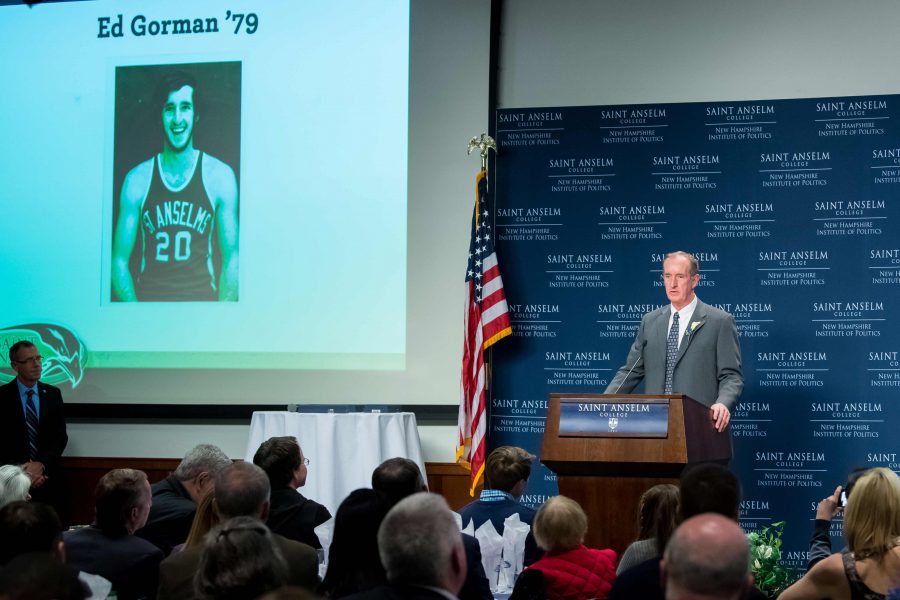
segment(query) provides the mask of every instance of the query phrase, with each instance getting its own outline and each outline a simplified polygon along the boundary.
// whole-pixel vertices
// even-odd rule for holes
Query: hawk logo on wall
[[[9,364],[8,352],[10,347],[19,340],[26,340],[34,344],[43,358],[43,372],[40,380],[53,385],[58,385],[68,381],[73,389],[81,382],[85,363],[85,348],[80,339],[70,330],[59,325],[44,323],[34,323],[7,327],[0,329],[0,349],[2,353],[0,360],[0,383],[6,383],[15,378],[15,373]]]

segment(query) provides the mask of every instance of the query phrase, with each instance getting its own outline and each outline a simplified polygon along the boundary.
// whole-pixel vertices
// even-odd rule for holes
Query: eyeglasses
[[[306,457],[304,457],[302,461],[302,464],[309,466],[310,463],[310,459]]]
[[[11,362],[22,364],[34,364],[42,362],[43,357],[39,355],[27,358],[24,360],[12,360]]]

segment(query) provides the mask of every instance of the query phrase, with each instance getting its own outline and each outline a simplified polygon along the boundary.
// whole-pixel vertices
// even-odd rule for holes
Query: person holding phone
[[[857,480],[869,470],[866,468],[857,468],[850,472],[846,486],[837,486],[833,494],[821,500],[816,507],[816,516],[813,534],[810,540],[809,559],[807,566],[807,572],[816,564],[833,553],[831,544],[830,535],[831,522],[845,507],[850,491]]]

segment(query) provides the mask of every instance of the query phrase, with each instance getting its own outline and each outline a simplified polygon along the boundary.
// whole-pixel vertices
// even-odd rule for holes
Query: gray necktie
[[[678,348],[679,315],[677,311],[673,315],[672,324],[667,339],[666,364],[666,370],[664,392],[666,394],[671,394],[673,387],[673,374]]]

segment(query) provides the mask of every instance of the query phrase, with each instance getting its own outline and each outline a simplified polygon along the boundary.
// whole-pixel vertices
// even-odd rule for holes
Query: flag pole
[[[470,139],[467,150],[467,155],[471,155],[472,151],[478,149],[481,159],[481,169],[487,173],[488,165],[488,158],[489,150],[493,150],[496,154],[497,148],[495,140],[484,132],[482,132],[480,136],[475,136]]]
[[[497,146],[495,140],[485,132],[481,132],[480,136],[473,136],[468,143],[467,155],[471,155],[472,152],[477,149],[481,159],[481,170],[485,173],[488,191],[490,191],[488,172],[488,159],[489,151],[492,150],[497,154]],[[491,359],[485,363],[485,389],[490,390],[492,366],[492,348],[489,348]],[[491,409],[490,402],[488,402],[486,408],[488,423],[490,422],[490,413]]]
[[[476,177],[475,196],[466,274],[465,336],[461,376],[461,397],[458,426],[459,438],[456,460],[470,471],[470,495],[474,496],[476,490],[483,482],[490,417],[490,397],[488,391],[491,378],[490,370],[493,344],[512,333],[512,329],[498,261],[494,248],[496,240],[487,175],[489,150],[498,151],[495,140],[484,133],[469,140],[467,155],[477,149],[481,158],[481,169]]]

